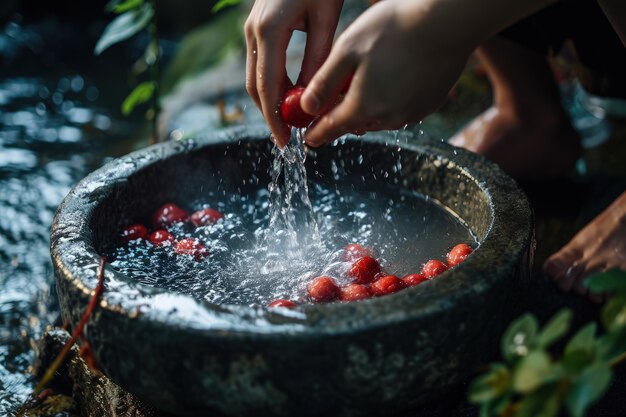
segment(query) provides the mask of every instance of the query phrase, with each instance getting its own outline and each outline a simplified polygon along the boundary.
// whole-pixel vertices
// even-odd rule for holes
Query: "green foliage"
[[[94,52],[97,56],[111,46],[128,39],[146,27],[150,22],[155,12],[151,4],[146,3],[131,9],[117,16],[105,29],[97,43]],[[132,1],[128,0],[115,6],[116,7],[128,7],[123,5]]]
[[[211,11],[213,12],[211,13],[216,13],[223,9],[227,7],[238,5],[240,2],[240,0],[219,0],[213,7]]]
[[[153,81],[145,81],[136,86],[126,98],[121,106],[121,110],[124,115],[129,115],[137,105],[147,102],[151,99],[155,91],[156,87],[156,83]]]
[[[106,5],[105,10],[108,12],[113,12],[119,14],[139,7],[144,4],[144,0],[112,0]]]
[[[601,397],[609,387],[613,375],[612,367],[626,359],[626,272],[616,270],[593,275],[585,284],[595,293],[610,293],[611,297],[603,308],[602,317],[605,333],[598,335],[597,323],[590,323],[578,330],[564,345],[562,352],[555,352],[555,343],[563,339],[570,331],[573,313],[565,308],[559,312],[541,328],[535,316],[527,313],[512,322],[502,336],[501,351],[505,363],[493,363],[486,373],[477,377],[472,383],[469,390],[469,401],[480,406],[480,417],[506,416],[511,417],[557,417],[564,409],[572,417],[584,417],[589,407]]]

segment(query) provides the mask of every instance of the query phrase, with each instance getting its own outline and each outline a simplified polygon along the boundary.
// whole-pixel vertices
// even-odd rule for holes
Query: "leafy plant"
[[[590,406],[603,395],[609,386],[613,375],[612,367],[626,360],[626,271],[613,270],[608,272],[595,274],[584,282],[592,292],[613,294],[602,310],[602,322],[605,332],[598,336],[596,323],[591,323],[578,330],[558,355],[553,354],[554,345],[569,333],[573,314],[569,309],[560,310],[542,329],[535,315],[527,313],[512,322],[501,339],[501,352],[504,362],[491,364],[488,371],[473,381],[469,391],[469,401],[479,405],[481,417],[499,416],[504,417],[555,417],[565,408],[571,417],[583,417]]]
[[[156,0],[112,0],[105,6],[105,11],[117,14],[116,18],[107,25],[96,45],[94,51],[95,55],[99,55],[110,47],[128,39],[145,29],[149,31],[150,39],[142,58],[142,64],[133,66],[141,72],[149,70],[149,80],[139,83],[129,94],[121,105],[121,110],[124,115],[129,115],[139,105],[152,100],[151,108],[147,116],[153,123],[153,137],[157,135],[156,122],[159,111],[159,95],[160,85],[159,74],[160,50],[158,36],[156,6]],[[239,4],[241,0],[220,0],[212,7],[212,13],[216,13],[225,8]]]

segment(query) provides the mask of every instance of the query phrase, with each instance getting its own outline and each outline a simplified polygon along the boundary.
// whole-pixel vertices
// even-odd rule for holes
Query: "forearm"
[[[441,38],[437,41],[452,45],[461,45],[472,50],[488,39],[507,27],[521,19],[556,2],[558,0],[410,0],[391,0],[398,1],[399,12],[408,25],[413,25],[418,28],[428,26],[427,32],[432,36],[433,32]],[[625,0],[615,0],[615,3],[626,2]]]
[[[626,0],[598,0],[598,2],[625,47],[626,47]]]

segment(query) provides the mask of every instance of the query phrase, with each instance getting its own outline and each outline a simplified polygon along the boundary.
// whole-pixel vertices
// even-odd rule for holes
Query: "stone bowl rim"
[[[533,218],[530,203],[515,181],[507,175],[495,164],[478,155],[435,141],[399,145],[388,134],[373,132],[360,137],[348,136],[348,140],[366,141],[380,146],[399,147],[418,153],[430,152],[442,160],[456,164],[460,172],[471,177],[488,198],[491,212],[491,225],[475,254],[489,249],[501,253],[501,258],[494,259],[493,266],[501,272],[461,287],[453,293],[445,290],[445,278],[454,271],[448,271],[435,280],[422,285],[433,286],[428,299],[415,296],[422,286],[410,288],[387,297],[375,298],[355,303],[338,303],[304,305],[294,310],[257,307],[220,305],[198,300],[186,295],[175,295],[172,299],[195,303],[194,313],[203,312],[209,313],[193,323],[186,322],[190,315],[171,318],[172,310],[160,310],[154,302],[147,313],[138,314],[105,291],[99,303],[100,308],[119,316],[120,319],[159,322],[163,325],[190,327],[196,331],[237,339],[274,337],[277,333],[290,338],[307,338],[322,335],[346,335],[413,320],[415,315],[435,317],[452,309],[456,301],[468,296],[477,297],[501,276],[514,274],[515,263],[506,259],[519,259],[533,240],[532,228]],[[51,253],[57,280],[68,279],[74,290],[80,292],[86,304],[95,286],[96,267],[100,257],[88,237],[91,215],[98,202],[93,200],[94,185],[107,175],[110,186],[152,164],[183,152],[189,152],[213,145],[235,144],[239,141],[266,140],[270,133],[265,126],[238,126],[208,133],[187,140],[183,143],[170,141],[150,146],[115,159],[90,174],[74,186],[58,208],[53,223],[51,241]],[[106,268],[105,279],[129,284],[126,277],[111,268]],[[383,308],[385,314],[363,319],[363,314],[392,303],[398,307],[395,312]],[[89,276],[79,277],[73,264],[78,262],[83,265],[94,265]],[[161,294],[172,296],[165,290],[150,288],[146,300]],[[70,259],[69,252],[77,244],[88,249]],[[477,266],[479,257],[469,257],[463,265],[469,269]],[[78,215],[74,209],[78,203],[86,208],[78,212],[80,219],[69,217]],[[119,169],[123,165],[131,161],[135,169]],[[132,285],[133,290],[144,296],[146,290]],[[518,232],[514,236],[504,235],[511,227]],[[504,186],[507,192],[492,192]],[[422,303],[415,309],[415,303],[418,299]],[[458,159],[469,164],[457,164]],[[141,305],[141,299],[135,305]],[[201,323],[207,317],[209,321]]]

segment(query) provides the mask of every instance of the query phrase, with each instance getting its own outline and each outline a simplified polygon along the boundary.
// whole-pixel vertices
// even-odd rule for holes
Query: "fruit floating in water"
[[[155,231],[150,235],[149,240],[154,246],[160,246],[174,244],[175,240],[174,236],[166,230],[160,229]]]
[[[437,276],[441,274],[447,270],[448,266],[444,263],[438,260],[432,260],[428,261],[423,267],[421,273],[423,275],[427,278],[432,278]]]
[[[406,288],[405,282],[398,277],[393,275],[385,275],[375,281],[371,285],[371,289],[372,293],[376,296],[382,296],[394,293]]]
[[[418,285],[425,281],[429,281],[427,280],[429,279],[422,274],[409,274],[402,278],[402,280],[408,287]]]
[[[357,260],[359,258],[367,256],[372,257],[373,253],[371,249],[355,243],[352,243],[345,246],[342,257],[344,261],[349,262]]]
[[[331,301],[335,299],[339,296],[340,289],[332,278],[327,276],[322,276],[316,278],[308,284],[307,290],[309,297],[315,302],[326,302]]]
[[[196,260],[200,260],[204,257],[208,256],[209,252],[207,248],[200,242],[194,238],[186,238],[177,242],[175,246],[175,252],[179,255],[189,255],[193,256]]]
[[[370,256],[365,256],[356,260],[352,265],[347,275],[352,278],[355,283],[362,284],[368,284],[372,282],[375,278],[377,274],[381,273],[381,267],[377,260]]]
[[[172,225],[175,223],[186,221],[189,216],[188,212],[184,210],[175,204],[171,203],[166,203],[156,210],[152,218],[152,222],[155,228],[164,228]]]
[[[340,301],[348,302],[361,300],[371,298],[372,294],[368,287],[364,285],[358,284],[350,284],[345,287],[341,288],[340,287],[339,298]]]
[[[191,222],[197,227],[209,225],[214,224],[218,221],[224,218],[224,215],[218,211],[212,208],[207,208],[196,211],[190,217]]]
[[[267,307],[274,308],[280,307],[285,308],[292,308],[297,307],[297,304],[292,301],[284,299],[280,299],[272,302]]]
[[[448,253],[447,257],[448,265],[452,267],[457,265],[466,259],[473,251],[471,247],[466,244],[462,243],[457,245]]]
[[[121,232],[120,236],[123,241],[128,242],[141,239],[146,239],[148,236],[148,231],[146,227],[140,224],[136,224],[130,226],[126,228]]]

